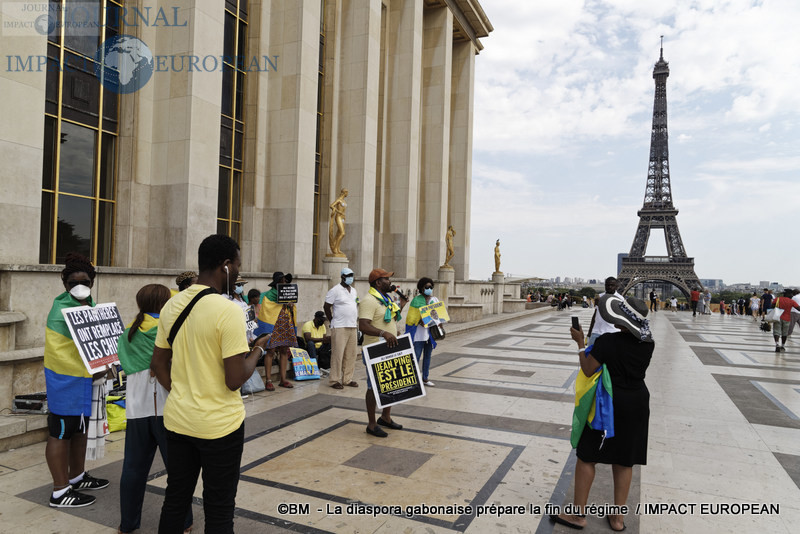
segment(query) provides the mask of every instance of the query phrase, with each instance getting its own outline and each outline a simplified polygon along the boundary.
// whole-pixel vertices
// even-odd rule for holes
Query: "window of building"
[[[121,33],[115,7],[121,7],[121,0],[103,0],[81,4],[80,16],[98,22],[83,26],[79,30],[62,31],[61,19],[75,7],[75,2],[64,0],[50,0],[50,14],[59,18],[48,38],[42,185],[42,210],[40,234],[40,263],[62,263],[66,254],[73,251],[86,255],[98,265],[111,265],[115,204],[116,143],[118,132],[118,94],[103,87],[95,74],[97,50],[104,41]]]
[[[221,112],[217,232],[240,240],[242,212],[242,186],[244,143],[244,94],[247,64],[246,53],[247,23],[247,0],[225,0],[222,91]]]

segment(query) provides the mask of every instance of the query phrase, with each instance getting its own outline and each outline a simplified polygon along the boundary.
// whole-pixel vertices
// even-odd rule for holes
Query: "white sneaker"
[[[431,381],[424,381],[423,384],[427,387],[435,387],[435,384]]]

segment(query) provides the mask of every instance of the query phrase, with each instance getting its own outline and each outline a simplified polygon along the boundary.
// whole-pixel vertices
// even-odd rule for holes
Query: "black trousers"
[[[159,524],[159,534],[182,533],[187,512],[190,508],[199,473],[202,468],[203,486],[203,502],[206,533],[232,533],[235,503],[244,439],[244,422],[236,431],[217,439],[210,440],[197,438],[180,434],[167,430],[168,456],[167,471],[168,475],[166,492]]]

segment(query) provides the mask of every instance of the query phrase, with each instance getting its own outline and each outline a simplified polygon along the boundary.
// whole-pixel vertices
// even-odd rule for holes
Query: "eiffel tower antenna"
[[[669,72],[668,64],[663,57],[663,36],[661,36],[661,47],[659,60],[654,65],[653,75],[655,86],[649,165],[643,207],[637,212],[640,219],[629,255],[622,260],[622,267],[618,275],[622,294],[637,284],[647,282],[667,282],[677,287],[688,297],[692,288],[702,289],[702,285],[694,271],[694,259],[687,256],[679,231],[676,218],[678,211],[672,202],[668,141],[666,83]],[[667,256],[645,256],[651,229],[663,229],[666,241]]]

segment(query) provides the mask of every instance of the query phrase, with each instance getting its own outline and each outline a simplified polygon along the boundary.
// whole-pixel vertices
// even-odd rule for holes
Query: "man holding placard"
[[[359,328],[364,335],[363,345],[365,346],[382,341],[386,342],[389,347],[395,347],[397,343],[397,323],[401,317],[401,311],[408,300],[402,295],[399,307],[388,295],[391,287],[390,278],[394,273],[379,269],[375,269],[370,272],[368,279],[370,286],[369,292],[359,304]],[[397,430],[402,429],[402,425],[394,422],[391,418],[391,407],[383,408],[381,417],[376,420],[375,413],[377,403],[372,388],[368,371],[367,378],[367,390],[365,399],[369,422],[365,432],[376,437],[387,437],[387,433],[377,425]]]

